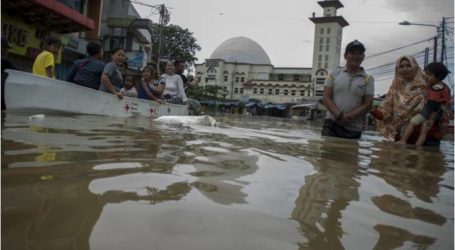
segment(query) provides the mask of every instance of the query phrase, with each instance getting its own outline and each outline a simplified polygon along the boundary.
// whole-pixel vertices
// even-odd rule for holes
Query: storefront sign
[[[146,57],[145,52],[139,51],[134,51],[132,52],[126,52],[127,62],[129,70],[130,69],[140,70],[145,66],[146,62]]]
[[[9,53],[16,54],[29,57],[34,58],[41,52],[44,47],[44,41],[47,36],[51,35],[57,38],[62,38],[61,34],[53,33],[49,32],[41,27],[37,27],[30,25],[26,24],[20,19],[12,18],[2,13],[2,35],[8,39],[9,45],[13,48],[9,49]],[[56,59],[56,63],[61,63],[61,53],[62,49],[60,49],[58,55]]]

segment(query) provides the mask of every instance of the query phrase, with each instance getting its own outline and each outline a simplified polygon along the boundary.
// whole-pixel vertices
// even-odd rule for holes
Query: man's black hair
[[[437,79],[441,80],[441,81],[446,78],[446,77],[450,72],[443,63],[439,62],[432,62],[425,67],[424,70],[429,72],[434,75]]]
[[[60,46],[61,42],[59,39],[58,39],[54,37],[50,36],[45,39],[45,43],[48,47],[49,46],[53,44],[59,44]]]
[[[186,62],[180,59],[176,59],[174,62],[174,66],[176,66],[180,64],[180,63],[184,63]]]
[[[88,55],[91,56],[97,55],[102,50],[102,46],[98,42],[92,41],[87,44],[86,49]]]

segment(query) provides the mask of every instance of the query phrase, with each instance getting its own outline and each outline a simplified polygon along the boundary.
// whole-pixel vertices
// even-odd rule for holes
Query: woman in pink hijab
[[[387,139],[393,141],[399,140],[400,132],[414,115],[422,111],[425,101],[425,90],[426,84],[422,74],[422,70],[418,65],[414,57],[410,56],[403,56],[397,59],[395,70],[395,76],[383,102],[381,106],[371,112],[373,116],[377,119],[377,127],[381,134]],[[434,125],[427,134],[427,139],[425,144],[434,144],[438,145],[442,137],[437,123]],[[418,136],[418,132],[420,128],[416,128],[412,136],[409,138],[408,143],[412,143]]]

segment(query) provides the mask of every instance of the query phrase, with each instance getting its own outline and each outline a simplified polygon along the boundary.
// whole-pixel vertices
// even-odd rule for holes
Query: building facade
[[[15,1],[2,1],[2,36],[6,37],[12,47],[9,51],[9,57],[15,66],[21,70],[31,72],[34,61],[37,55],[42,51],[45,38],[50,35],[59,38],[63,43],[56,59],[56,78],[65,79],[67,73],[75,60],[86,57],[86,46],[89,41],[98,41],[102,43],[105,51],[106,60],[110,59],[110,50],[119,47],[125,49],[129,68],[135,70],[141,70],[150,58],[152,41],[151,20],[147,19],[142,19],[129,0],[19,0]]]
[[[269,102],[278,103],[299,103],[303,99],[311,96],[311,68],[297,68],[275,67],[272,64],[268,55],[260,45],[251,39],[244,37],[235,37],[225,41],[212,53],[211,57],[201,64],[196,64],[196,77],[199,81],[199,86],[205,86],[210,85],[220,87],[220,97],[224,99],[239,100],[258,99],[265,103]]]
[[[337,9],[343,7],[342,3],[337,0],[325,0],[317,2],[323,9],[323,16],[317,18],[313,12],[313,17],[309,18],[315,25],[313,56],[312,79],[312,91],[314,96],[323,96],[323,85],[325,77],[331,69],[340,66],[340,57],[342,49],[341,46],[343,27],[349,25],[347,21],[341,16],[337,16]]]
[[[343,28],[350,24],[341,16],[337,16],[337,9],[342,8],[342,3],[337,0],[325,0],[317,2],[323,9],[323,14],[318,18],[314,12],[310,20],[315,24],[313,58],[312,68],[298,68],[274,67],[267,54],[259,44],[247,37],[237,37],[226,40],[212,53],[211,57],[201,64],[196,64],[196,78],[200,81],[200,86],[213,85],[221,88],[221,96],[226,99],[243,100],[254,98],[266,102],[281,103],[285,102],[300,103],[314,103],[323,96],[323,85],[327,74],[332,69],[340,66],[340,58],[342,51],[341,45],[342,41]]]
[[[56,59],[56,74],[58,78],[62,79],[64,74],[65,68],[71,66],[73,61],[81,56],[85,56],[85,45],[79,38],[84,38],[97,39],[99,35],[99,28],[98,24],[101,13],[102,0],[49,0],[45,1],[37,0],[17,0],[15,1],[2,1],[2,35],[8,40],[9,44],[12,48],[9,51],[9,57],[15,66],[21,70],[31,72],[34,60],[38,54],[42,51],[45,38],[50,35],[60,39],[63,45]]]
[[[103,47],[106,53],[106,60],[109,60],[110,55],[110,51],[116,48],[121,48],[125,50],[127,59],[128,68],[134,70],[138,71],[142,69],[150,59],[151,55],[152,37],[152,21],[148,19],[142,19],[137,11],[129,0],[104,0],[101,21],[101,28],[100,37],[103,43]]]

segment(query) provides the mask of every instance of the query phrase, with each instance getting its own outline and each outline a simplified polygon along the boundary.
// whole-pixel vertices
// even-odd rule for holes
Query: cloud
[[[415,15],[416,19],[421,20],[431,20],[435,18],[435,17],[439,19],[443,16],[450,17],[454,15],[454,0],[398,0],[384,0],[382,2],[384,7],[392,10],[398,12],[404,13],[410,15]]]

